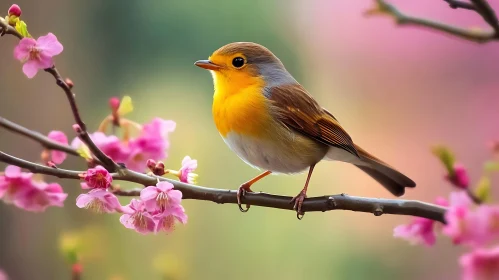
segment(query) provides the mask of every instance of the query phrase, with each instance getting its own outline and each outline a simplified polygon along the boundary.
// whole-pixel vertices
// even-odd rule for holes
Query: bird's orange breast
[[[229,79],[215,75],[214,79],[215,91],[212,111],[214,120],[217,128],[221,135],[225,138],[227,134],[233,132],[238,134],[259,137],[263,137],[268,132],[268,128],[271,118],[268,109],[268,101],[263,94],[264,81],[258,77],[250,79],[246,77],[241,77],[233,76]]]

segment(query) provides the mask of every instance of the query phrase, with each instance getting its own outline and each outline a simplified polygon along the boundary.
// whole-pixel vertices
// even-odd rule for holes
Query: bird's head
[[[228,87],[235,90],[259,83],[266,87],[277,86],[296,82],[292,76],[287,71],[279,59],[268,49],[258,44],[249,42],[235,42],[223,46],[217,50],[210,56],[208,60],[200,60],[195,62],[196,66],[212,71],[215,88],[220,87]]]

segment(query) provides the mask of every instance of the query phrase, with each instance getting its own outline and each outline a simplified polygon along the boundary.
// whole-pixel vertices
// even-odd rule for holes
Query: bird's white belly
[[[283,173],[290,174],[303,172],[311,166],[319,161],[324,157],[326,150],[321,146],[316,144],[300,135],[291,132],[287,137],[283,137],[278,140],[258,139],[250,136],[237,134],[231,131],[224,139],[227,145],[245,162],[251,166],[263,170],[268,170],[274,173]]]

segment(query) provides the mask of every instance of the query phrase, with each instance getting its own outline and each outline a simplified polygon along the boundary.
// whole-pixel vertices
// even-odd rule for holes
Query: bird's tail
[[[356,166],[365,172],[382,185],[395,196],[402,196],[405,192],[406,187],[412,188],[416,186],[415,182],[406,176],[387,164],[370,154],[368,152],[356,145],[355,147],[364,164],[356,164]]]

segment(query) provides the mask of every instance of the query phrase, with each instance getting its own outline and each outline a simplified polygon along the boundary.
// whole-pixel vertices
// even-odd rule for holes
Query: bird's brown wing
[[[273,112],[280,121],[289,128],[299,132],[320,142],[327,145],[341,148],[359,157],[358,153],[352,140],[333,115],[319,105],[307,92],[300,84],[290,84],[288,85],[283,85],[266,89],[266,95],[272,102]]]

